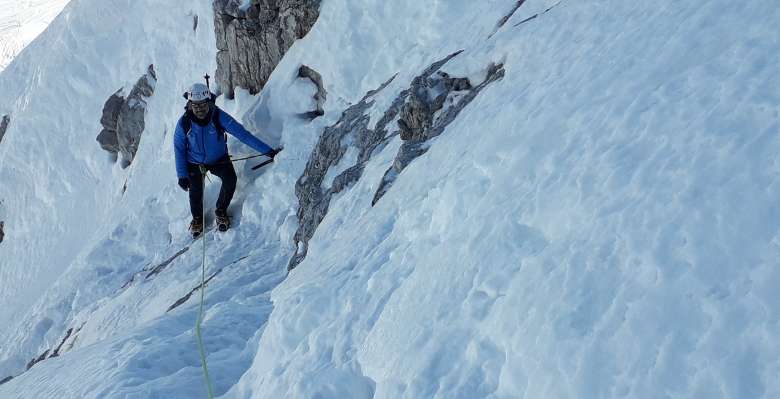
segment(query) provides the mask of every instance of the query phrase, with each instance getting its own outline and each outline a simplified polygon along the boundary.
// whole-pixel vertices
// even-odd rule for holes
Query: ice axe
[[[272,157],[271,159],[264,161],[256,165],[251,168],[252,170],[256,170],[264,166],[273,162],[274,160]]]
[[[277,149],[273,149],[271,153],[265,154],[264,155],[268,156],[270,159],[264,161],[256,165],[251,168],[252,170],[256,170],[264,166],[273,162],[274,162],[274,158],[276,154],[277,154],[284,149],[283,148],[279,148]]]

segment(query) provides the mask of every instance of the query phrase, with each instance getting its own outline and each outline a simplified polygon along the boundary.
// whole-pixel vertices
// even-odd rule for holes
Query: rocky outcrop
[[[316,92],[313,97],[315,102],[315,109],[311,111],[306,112],[300,115],[305,119],[312,120],[320,116],[324,115],[324,104],[326,100],[327,94],[324,88],[321,75],[316,71],[306,65],[302,65],[299,69],[297,77],[309,79],[316,87]]]
[[[353,184],[362,176],[363,168],[378,147],[386,143],[390,136],[387,127],[401,109],[403,98],[399,96],[372,130],[368,127],[370,120],[368,112],[373,103],[372,97],[386,87],[395,78],[393,77],[375,90],[369,92],[356,104],[344,111],[336,124],[325,129],[310,157],[304,172],[296,183],[296,195],[299,200],[298,218],[299,226],[294,236],[294,240],[297,250],[287,266],[290,271],[306,257],[308,243],[319,224],[327,213],[331,197]],[[350,145],[356,146],[358,151],[357,162],[346,169],[329,182],[325,181],[326,175],[331,168],[336,168]]]
[[[15,377],[12,376],[8,376],[0,380],[0,385],[4,384],[10,381]]]
[[[0,221],[0,243],[2,243],[4,239],[5,234],[4,231],[4,221]]]
[[[115,93],[111,95],[104,105],[102,112],[101,123],[103,129],[99,134],[96,139],[103,149],[114,154],[118,154],[120,150],[117,134],[117,124],[118,116],[125,101],[122,88]]]
[[[153,65],[150,65],[146,73],[136,82],[126,99],[123,95],[124,89],[120,89],[109,98],[104,106],[101,121],[103,129],[97,137],[98,141],[103,149],[114,154],[121,156],[122,166],[126,167],[131,164],[137,151],[145,125],[146,99],[153,95],[156,82],[156,76]]]
[[[369,128],[372,98],[395,78],[390,79],[377,89],[366,94],[361,100],[344,111],[337,123],[325,129],[311,155],[303,174],[296,183],[296,195],[299,200],[298,218],[299,226],[294,236],[296,252],[288,263],[288,269],[293,269],[305,258],[308,251],[308,242],[327,213],[332,197],[348,188],[360,179],[366,164],[392,137],[399,133],[404,142],[393,165],[385,175],[374,198],[373,204],[387,191],[396,177],[413,159],[427,151],[426,142],[442,133],[445,127],[455,119],[460,111],[487,85],[503,76],[503,68],[499,65],[490,66],[485,80],[474,88],[466,78],[456,78],[439,71],[442,66],[461,52],[457,52],[431,65],[419,76],[413,80],[410,87],[399,94],[373,128]],[[354,147],[357,157],[353,164],[342,164],[349,147]],[[391,122],[398,120],[397,126]]]
[[[263,88],[271,73],[282,57],[295,41],[305,36],[317,20],[319,13],[320,0],[253,0],[245,10],[241,8],[242,0],[214,0],[215,30],[218,50],[216,80],[222,92],[229,98],[234,98],[234,89],[238,87],[246,89],[252,94],[256,94]]]
[[[400,136],[404,141],[392,165],[386,172],[372,201],[372,205],[376,204],[391,186],[401,172],[405,168],[416,158],[428,151],[427,141],[441,134],[444,130],[471,101],[488,85],[504,76],[503,66],[491,64],[488,68],[486,79],[474,88],[466,78],[454,78],[443,72],[438,72],[434,75],[417,77],[412,83],[409,96],[401,111],[401,115],[398,121]]]
[[[0,142],[1,142],[4,136],[10,122],[10,116],[8,115],[3,115],[0,119]]]
[[[392,165],[385,174],[373,199],[372,204],[376,203],[387,191],[400,173],[410,162],[427,151],[428,141],[440,134],[479,93],[487,85],[503,77],[504,71],[501,65],[489,65],[486,79],[475,87],[465,78],[452,77],[438,70],[447,62],[461,52],[457,52],[433,64],[411,82],[411,87],[401,92],[373,128],[369,128],[370,117],[369,112],[373,103],[372,98],[391,82],[392,78],[377,89],[366,94],[361,101],[345,110],[337,123],[325,129],[311,155],[303,174],[296,183],[296,195],[299,200],[298,218],[299,226],[294,236],[296,252],[288,263],[288,269],[293,269],[304,259],[308,251],[308,242],[327,213],[332,196],[344,190],[359,180],[366,164],[372,156],[396,134],[400,134],[403,143]],[[350,145],[356,147],[357,159],[353,165],[340,165]],[[329,172],[337,168],[342,171],[331,179],[327,179]],[[390,125],[397,117],[397,129]]]

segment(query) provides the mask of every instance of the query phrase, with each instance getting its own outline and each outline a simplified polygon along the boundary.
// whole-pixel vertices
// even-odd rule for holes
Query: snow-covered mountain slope
[[[52,20],[70,0],[0,0],[0,71],[2,71],[21,50],[45,29]]]
[[[779,396],[780,337],[780,216],[780,101],[776,68],[780,46],[775,32],[780,13],[773,1],[692,3],[603,0],[445,2],[324,0],[312,31],[289,50],[258,97],[243,93],[219,104],[267,141],[285,148],[271,167],[252,172],[252,163],[238,164],[239,191],[231,209],[236,227],[225,234],[207,234],[205,253],[211,279],[207,286],[204,337],[215,395],[225,398],[606,398],[629,397],[771,398]],[[0,115],[11,114],[10,126],[0,145],[0,220],[5,221],[5,239],[0,245],[0,377],[15,376],[0,386],[0,398],[187,398],[206,395],[193,328],[197,316],[202,242],[191,243],[185,232],[189,217],[185,194],[175,185],[171,130],[182,108],[181,90],[216,67],[211,1],[195,1],[185,7],[151,1],[76,0],[0,76]],[[372,207],[378,189],[409,140],[402,140],[397,121],[409,115],[391,111],[431,65],[461,50],[439,70],[477,86],[500,65],[504,76],[486,85],[456,116],[449,112],[468,96],[464,90],[451,91],[430,122],[444,130],[421,145],[427,151],[409,163]],[[120,87],[132,85],[151,63],[157,72],[156,92],[148,101],[145,132],[132,166],[124,170],[95,143],[104,101]],[[322,190],[335,186],[351,169],[360,178],[330,197],[327,212],[306,244],[306,258],[287,276],[287,262],[294,254],[303,173],[325,166]],[[296,76],[302,63],[321,73],[327,94],[323,116],[308,122],[297,115],[313,108],[313,84]],[[336,164],[320,165],[321,135],[347,129]],[[363,166],[352,169],[366,136],[386,125],[386,139],[368,154]],[[434,85],[414,96],[436,96],[442,85]],[[209,184],[207,204],[215,199],[219,184]],[[232,154],[248,153],[248,148],[233,142]]]

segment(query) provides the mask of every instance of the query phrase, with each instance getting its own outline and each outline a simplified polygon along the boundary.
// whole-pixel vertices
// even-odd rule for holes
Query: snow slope
[[[204,340],[216,393],[222,398],[541,398],[771,398],[780,396],[780,293],[778,210],[780,161],[777,27],[780,13],[773,1],[692,3],[603,0],[527,0],[502,27],[496,24],[517,5],[515,1],[397,2],[326,0],[314,29],[288,52],[259,97],[243,95],[221,105],[268,141],[286,147],[271,167],[258,173],[240,164],[234,230],[205,240],[209,273],[219,272],[208,285]],[[188,217],[185,195],[175,185],[170,133],[181,106],[180,90],[216,65],[210,2],[203,0],[184,8],[145,0],[131,2],[76,0],[0,77],[0,114],[12,113],[11,127],[0,145],[0,220],[6,220],[6,240],[0,246],[0,376],[17,375],[0,387],[0,398],[187,398],[205,395],[193,330],[197,307],[195,298],[166,313],[167,308],[199,284],[201,247],[183,237]],[[391,84],[371,97],[373,122],[425,67],[460,49],[466,50],[443,66],[445,72],[480,82],[490,63],[504,63],[505,78],[487,87],[430,146],[429,152],[412,162],[374,208],[370,200],[401,143],[398,136],[372,158],[359,182],[338,196],[309,244],[307,259],[286,277],[297,204],[294,187],[323,128],[337,122],[343,110],[396,74]],[[147,112],[146,132],[133,165],[125,170],[112,163],[94,141],[104,100],[121,86],[132,84],[153,62],[159,78]],[[312,85],[294,78],[301,63],[321,72],[328,94],[324,116],[308,123],[294,116],[311,108]],[[23,373],[27,361],[61,342],[68,328],[80,329],[61,356],[42,361]],[[190,30],[194,14],[200,16],[198,31]],[[211,184],[207,196],[212,201],[219,186]],[[249,150],[234,143],[234,155]]]
[[[0,72],[4,69],[22,49],[41,33],[70,0],[0,0]]]
[[[26,362],[32,354],[16,347],[19,340],[41,345],[41,338],[52,328],[51,335],[62,335],[57,326],[70,318],[70,311],[99,298],[101,293],[115,289],[109,281],[125,277],[136,259],[127,259],[128,265],[116,264],[100,255],[101,250],[116,251],[103,243],[111,241],[110,234],[126,223],[150,229],[148,224],[136,225],[138,211],[146,209],[146,223],[155,223],[155,212],[167,212],[142,205],[160,192],[176,200],[177,223],[183,224],[183,205],[170,184],[168,170],[171,123],[181,112],[181,91],[204,70],[214,69],[213,51],[204,44],[214,42],[210,18],[204,18],[197,32],[191,30],[193,15],[210,13],[210,4],[185,8],[171,5],[167,8],[135,1],[132,6],[105,1],[74,1],[0,76],[0,86],[6,94],[0,102],[0,113],[11,113],[11,122],[0,147],[0,178],[3,182],[0,218],[5,220],[6,238],[3,244],[0,273],[3,284],[0,301],[5,304],[0,311],[0,325],[9,326],[0,332],[14,356],[24,356]],[[140,162],[147,170],[119,168],[95,142],[103,103],[119,87],[132,85],[150,64],[155,64],[159,80],[157,87],[159,95],[150,99],[144,146],[150,149],[137,155],[150,161]],[[139,20],[158,30],[157,40],[149,41],[130,28],[144,29]],[[164,236],[168,225],[155,225],[154,235],[141,234],[151,242]],[[55,308],[51,314],[31,310],[31,306],[45,294],[50,298],[39,301],[40,306]],[[95,279],[95,288],[79,293],[84,278]],[[140,241],[129,243],[130,256],[137,250],[147,256]],[[127,193],[121,194],[126,180],[140,173],[137,184],[128,183]],[[106,263],[99,266],[91,261],[96,258]],[[15,329],[9,320],[20,323]]]

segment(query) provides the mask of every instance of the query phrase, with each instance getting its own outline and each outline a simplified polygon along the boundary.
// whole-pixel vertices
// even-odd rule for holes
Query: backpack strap
[[[218,135],[222,137],[224,142],[227,142],[227,136],[226,131],[222,125],[219,116],[222,111],[215,104],[211,104],[213,108],[211,118],[214,125],[216,129]]]
[[[214,125],[216,129],[218,136],[221,136],[224,142],[227,142],[227,137],[226,130],[222,125],[220,121],[219,115],[221,111],[216,105],[212,103],[211,121]],[[185,135],[185,151],[188,152],[189,141],[187,138],[191,130],[192,124],[192,120],[189,112],[187,107],[185,105],[185,111],[181,119],[181,125]]]
[[[224,142],[226,140],[226,129],[222,125],[220,121],[219,114],[221,111],[218,107],[214,106],[211,117],[211,121],[214,125],[217,131],[217,133],[223,135]],[[181,118],[181,123],[182,129],[187,137],[191,130],[192,121],[189,112],[185,111]]]
[[[187,112],[185,112],[181,119],[181,125],[186,137],[189,135],[191,128],[192,121]]]
[[[185,112],[180,119],[181,126],[183,131],[185,135],[185,154],[189,154],[189,143],[188,136],[190,132],[191,128],[191,124],[192,122],[187,111],[185,106]]]

